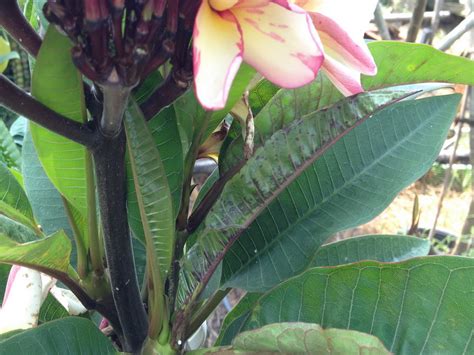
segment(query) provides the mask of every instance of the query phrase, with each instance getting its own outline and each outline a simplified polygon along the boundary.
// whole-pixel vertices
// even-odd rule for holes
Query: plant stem
[[[0,0],[0,26],[4,28],[31,56],[36,57],[41,46],[42,42],[40,37],[31,26],[20,9],[16,0]]]
[[[129,352],[135,352],[140,349],[147,334],[148,326],[147,316],[141,298],[136,274],[130,234],[127,220],[126,201],[125,136],[123,129],[118,136],[113,138],[101,137],[101,144],[92,152],[94,160],[97,182],[99,203],[104,234],[106,258],[109,271],[113,297],[117,312],[123,332],[123,350]]]
[[[188,218],[191,189],[192,176],[195,162],[197,158],[202,138],[207,128],[210,116],[212,115],[212,112],[206,112],[204,119],[200,124],[199,131],[194,134],[192,143],[185,160],[184,167],[184,178],[181,199],[181,207],[177,219],[177,228],[178,232],[186,230]]]
[[[122,128],[123,115],[125,111],[128,101],[128,99],[133,88],[133,86],[128,87],[118,84],[107,84],[105,85],[101,85],[103,96],[103,110],[100,122],[100,128],[103,134],[109,137],[116,137]]]
[[[224,298],[230,292],[231,288],[228,288],[224,290],[217,290],[208,300],[193,316],[186,330],[185,337],[187,339],[194,334],[197,330],[217,307]]]
[[[151,95],[140,107],[146,119],[149,120],[153,118],[160,110],[172,103],[189,88],[190,79],[190,75],[184,79],[181,79],[174,70],[167,77],[166,79]]]
[[[0,104],[44,127],[52,131],[87,147],[92,148],[97,144],[97,136],[94,131],[89,125],[80,123],[69,119],[61,115],[50,109],[29,95],[12,82],[4,75],[0,73]]]
[[[246,161],[242,161],[224,173],[213,185],[206,194],[199,205],[198,205],[190,216],[188,222],[187,230],[189,234],[190,234],[196,230],[202,222],[222,192],[226,184],[242,167]]]
[[[428,0],[417,0],[417,1],[412,17],[409,27],[406,41],[409,42],[416,42],[417,36],[420,28],[421,28],[424,17],[424,15],[426,7]]]
[[[84,279],[87,275],[87,251],[85,246],[83,240],[82,234],[78,227],[71,210],[69,203],[65,198],[61,196],[66,214],[70,225],[72,229],[77,251],[77,268],[80,279]]]
[[[104,267],[102,257],[101,248],[98,230],[96,195],[95,182],[92,159],[90,154],[87,150],[85,158],[86,173],[87,193],[87,199],[88,217],[87,215],[88,227],[89,247],[92,269],[95,276],[102,276],[104,272]]]
[[[442,208],[445,197],[451,186],[452,180],[452,173],[454,161],[459,144],[462,135],[462,131],[463,123],[458,121],[458,125],[455,136],[455,142],[452,153],[449,160],[449,165],[445,175],[443,183],[443,187],[438,201],[436,212],[433,224],[429,232],[428,239],[433,244],[433,239],[436,232],[437,225]],[[469,91],[469,87],[466,86],[461,103],[460,116],[458,117],[462,118],[465,116],[467,104],[467,100]]]

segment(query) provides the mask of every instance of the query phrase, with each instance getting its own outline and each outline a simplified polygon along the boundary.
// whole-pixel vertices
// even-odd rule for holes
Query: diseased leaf
[[[380,112],[350,132],[324,153],[322,157],[312,164],[273,201],[240,236],[228,252],[224,261],[222,287],[235,287],[254,292],[261,292],[303,271],[310,263],[318,248],[334,233],[365,223],[380,213],[402,189],[423,175],[435,159],[444,141],[450,124],[455,114],[459,99],[458,94],[399,103]],[[212,232],[219,235],[233,231],[230,227]],[[262,168],[254,176],[269,176]],[[235,212],[244,201],[235,200]],[[275,164],[274,159],[265,164]]]
[[[254,221],[261,212],[265,210],[280,193],[306,169],[312,165],[316,159],[357,125],[384,107],[398,100],[400,96],[396,94],[375,98],[363,94],[350,100],[344,101],[329,110],[314,113],[296,121],[286,129],[277,131],[255,153],[242,168],[227,184],[197,232],[196,242],[189,252],[189,260],[194,258],[200,260],[200,266],[192,262],[187,266],[190,273],[201,275],[209,274],[208,268],[213,272],[225,252]],[[245,251],[247,256],[254,255],[259,250],[252,248]]]

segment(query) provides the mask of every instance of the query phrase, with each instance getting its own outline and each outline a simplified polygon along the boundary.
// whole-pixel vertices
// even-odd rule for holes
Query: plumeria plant
[[[474,84],[474,62],[421,45],[396,42],[366,42],[363,35],[378,1],[371,0],[9,0],[0,1],[0,26],[29,53],[32,72],[31,93],[24,91],[2,74],[0,81],[0,103],[29,121],[20,151],[4,127],[0,129],[0,283],[4,292],[0,316],[0,354],[196,353],[361,353],[473,353],[474,260],[460,257],[428,257],[429,241],[407,235],[370,235],[324,244],[337,232],[365,223],[381,212],[401,190],[424,174],[437,156],[457,111],[460,96],[449,92],[449,83]],[[233,287],[247,291],[245,296],[226,317],[219,337],[212,348],[195,349],[189,340]],[[192,176],[200,162],[211,157],[218,165],[202,185]]]

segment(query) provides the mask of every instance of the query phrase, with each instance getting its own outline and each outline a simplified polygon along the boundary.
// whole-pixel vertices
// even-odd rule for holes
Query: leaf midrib
[[[234,271],[233,270],[233,275],[246,267],[259,257],[271,247],[282,239],[285,234],[294,226],[298,224],[303,220],[307,219],[309,215],[313,213],[320,206],[327,202],[331,198],[336,195],[350,183],[359,178],[360,176],[365,175],[365,172],[371,169],[393,151],[417,133],[434,119],[432,117],[431,120],[427,120],[414,131],[410,131],[410,133],[395,146],[393,146],[381,155],[357,174],[355,173],[353,177],[346,181],[329,196],[322,199],[320,203],[307,210],[302,216],[298,217],[292,225],[288,226],[285,230],[278,234],[279,237],[272,239],[266,246],[259,250],[259,253],[254,256],[250,257],[246,263],[240,264],[243,265]],[[305,173],[306,168],[315,163],[315,161],[320,157],[316,157],[304,170],[303,173]],[[297,177],[282,190],[282,191],[290,186],[291,183],[295,181],[298,177]],[[260,212],[257,217],[247,224],[247,228],[260,214]],[[378,111],[371,116],[376,115],[382,111]],[[311,259],[305,266],[306,267],[311,263]],[[225,283],[229,282],[232,278],[231,276]],[[264,208],[267,209],[271,203],[271,202]],[[394,111],[395,108],[388,108]],[[360,123],[368,121],[364,120]],[[277,197],[273,201],[279,198]],[[259,210],[263,211],[264,209]]]

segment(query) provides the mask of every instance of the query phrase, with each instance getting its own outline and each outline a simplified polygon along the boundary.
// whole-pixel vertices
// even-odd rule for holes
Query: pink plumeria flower
[[[376,65],[363,37],[364,32],[373,14],[378,0],[291,0],[308,12],[313,20],[324,47],[325,59],[322,69],[333,83],[344,95],[349,96],[364,91],[361,85],[360,74],[375,75],[377,71]]]
[[[10,270],[2,305],[0,312],[0,334],[19,329],[28,329],[37,326],[41,306],[49,292],[56,298],[71,315],[76,315],[86,312],[85,308],[71,291],[62,289],[55,286],[56,280],[51,277],[34,270],[15,265]]]
[[[214,110],[224,108],[231,85],[243,60],[252,66],[261,74],[273,83],[284,88],[295,88],[306,84],[314,80],[324,59],[321,43],[308,14],[288,0],[203,0],[196,17],[193,38],[194,80],[197,98],[205,109]]]
[[[44,287],[40,272],[19,266],[12,266],[7,283],[2,306],[0,310],[0,334],[18,329],[27,329],[36,326],[38,322],[38,318],[41,305],[49,290],[53,284],[52,279],[45,280]]]

